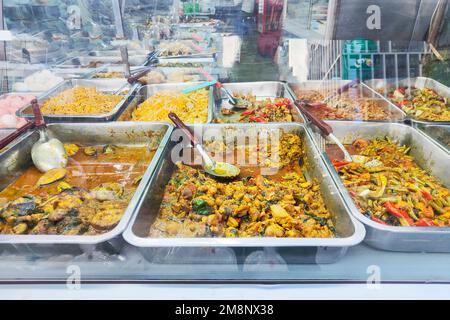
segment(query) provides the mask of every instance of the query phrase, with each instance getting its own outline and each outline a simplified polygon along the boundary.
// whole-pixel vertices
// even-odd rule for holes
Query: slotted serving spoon
[[[333,128],[321,119],[314,115],[307,107],[315,107],[304,101],[298,101],[298,100],[294,102],[296,105],[305,116],[321,131],[321,135],[319,137],[319,146],[322,151],[326,151],[326,139],[328,139],[335,143],[341,150],[343,152],[345,161],[351,162],[353,161],[352,157],[345,147],[333,133]]]
[[[172,120],[175,125],[184,132],[190,141],[193,147],[195,147],[200,154],[202,158],[202,164],[204,171],[213,176],[220,178],[234,178],[240,174],[240,169],[234,165],[222,162],[217,162],[213,159],[211,157],[203,147],[203,146],[191,131],[175,113],[170,112],[168,116],[170,120]]]

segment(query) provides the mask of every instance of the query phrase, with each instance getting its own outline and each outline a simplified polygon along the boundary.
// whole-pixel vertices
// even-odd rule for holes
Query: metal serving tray
[[[98,62],[102,65],[107,64],[112,64],[117,65],[123,63],[120,56],[84,56],[82,57],[77,57],[71,58],[65,61],[56,67],[62,68],[66,67],[71,68],[88,68],[90,62]],[[147,55],[136,55],[129,57],[129,62],[131,66],[138,66],[144,64],[147,58]]]
[[[374,79],[365,81],[365,84],[369,87],[375,92],[378,90],[383,89],[385,97],[389,91],[400,86],[421,88],[425,88],[425,87],[433,89],[439,94],[450,99],[450,88],[433,79],[424,77],[418,77],[414,78],[408,78],[400,80],[392,79]],[[413,125],[424,124],[437,124],[450,125],[450,120],[446,121],[428,121],[416,119],[408,115],[408,119],[412,122]]]
[[[376,120],[376,122],[403,122],[407,117],[406,113],[377,92],[371,89],[363,83],[360,84],[350,90],[358,90],[362,100],[363,99],[368,99],[377,101],[380,106],[389,111],[395,116],[392,119],[382,120]],[[308,81],[287,85],[292,96],[296,99],[295,89],[303,90],[307,91],[314,90],[321,92],[325,96],[326,96],[337,90],[346,84],[352,82],[349,80],[310,80]],[[347,120],[332,120],[335,121],[359,121],[358,120]],[[374,120],[359,120],[361,121],[374,122]]]
[[[244,94],[251,94],[256,96],[257,100],[261,100],[267,98],[276,98],[278,97],[287,98],[293,102],[294,100],[285,83],[274,81],[264,81],[262,82],[252,82],[230,83],[224,83],[223,86],[231,93],[236,92]],[[214,120],[219,120],[225,123],[238,123],[240,115],[245,110],[233,109],[236,113],[228,117],[221,114],[222,106],[230,107],[228,100],[221,91],[220,89],[214,88],[215,105],[214,114]],[[296,106],[292,102],[292,114],[294,119],[293,122],[300,122],[304,123],[305,119]]]
[[[429,138],[436,142],[437,144],[448,152],[450,152],[450,126],[442,125],[419,125],[418,128],[421,132]]]
[[[156,93],[162,91],[180,91],[186,88],[191,87],[197,83],[167,83],[165,84],[158,84],[144,85],[139,87],[134,94],[132,99],[124,110],[119,113],[117,120],[120,121],[131,121],[133,111],[142,103]],[[208,116],[207,123],[212,122],[214,105],[213,92],[210,87],[209,91],[208,104]]]
[[[120,78],[95,78],[96,73],[109,72],[122,72],[122,74],[125,70],[125,66],[123,65],[106,65],[95,69],[93,69],[88,73],[86,74],[85,79],[125,79],[124,77]],[[135,67],[130,67],[130,69],[131,73],[135,72],[143,68],[144,67],[138,66],[133,66]]]
[[[418,165],[440,179],[446,187],[450,187],[450,176],[448,172],[448,165],[450,161],[450,155],[417,130],[407,125],[396,123],[374,123],[327,121],[334,129],[334,133],[341,142],[348,144],[359,138],[369,139],[382,138],[387,136],[401,144],[406,144],[411,147],[411,154]],[[428,227],[404,227],[388,226],[377,223],[364,216],[356,206],[328,157],[324,151],[323,156],[328,168],[343,196],[347,205],[354,216],[365,225],[367,233],[365,242],[376,248],[392,251],[417,252],[450,252],[450,228]],[[319,135],[314,130],[313,134],[317,140]]]
[[[188,71],[192,69],[191,73],[199,76],[200,80],[198,81],[204,81],[208,80],[197,70],[199,68],[156,68],[156,66],[153,70],[161,73],[167,77],[172,74],[176,72],[184,72]],[[96,69],[92,72],[87,75],[85,79],[105,79],[103,78],[93,78],[97,73],[106,72],[124,72],[124,66],[103,66]],[[131,67],[131,73],[136,72],[142,69],[144,67]],[[217,75],[211,75],[217,78]],[[117,79],[123,79],[122,77]],[[171,81],[167,83],[172,83]]]
[[[75,236],[55,235],[0,235],[0,249],[11,249],[38,254],[73,253],[94,249],[98,246],[107,244],[106,248],[118,248],[124,243],[121,234],[127,225],[136,205],[139,201],[150,179],[172,131],[172,126],[165,123],[148,123],[123,122],[119,123],[49,124],[47,129],[50,137],[56,137],[64,143],[76,143],[82,145],[100,145],[104,144],[129,145],[148,145],[156,148],[156,152],[134,194],[120,222],[113,230],[101,235],[91,236],[79,235]],[[33,130],[20,137],[14,145],[5,152],[0,154],[0,189],[2,190],[18,178],[28,168],[32,165],[31,156],[31,149],[33,145],[39,138],[39,131]]]
[[[111,57],[109,56],[116,57],[121,57],[121,53],[120,50],[98,50],[94,51],[90,51],[87,56],[99,57],[97,56],[106,57]],[[146,55],[151,52],[149,51],[151,50],[145,50],[141,49],[143,50],[128,50],[128,54],[129,56],[142,55]]]
[[[197,250],[201,252],[207,247],[232,247],[236,250],[254,250],[261,247],[270,247],[276,249],[285,259],[299,263],[333,263],[342,257],[350,246],[356,245],[363,240],[365,233],[364,227],[351,216],[323,161],[318,150],[315,146],[312,139],[307,133],[304,125],[292,123],[273,123],[271,124],[212,124],[191,126],[199,137],[207,132],[208,137],[222,137],[237,134],[244,134],[249,131],[256,132],[276,130],[282,129],[285,133],[295,133],[302,137],[303,143],[306,153],[304,159],[309,169],[309,175],[319,181],[325,202],[333,214],[337,234],[337,238],[273,238],[265,237],[231,238],[155,238],[147,237],[150,227],[158,214],[165,188],[175,169],[175,165],[171,159],[171,153],[175,147],[179,152],[183,146],[189,155],[192,149],[187,143],[183,145],[176,145],[181,133],[177,130],[173,132],[172,137],[164,150],[160,161],[155,169],[155,173],[145,191],[145,196],[141,198],[131,221],[124,233],[124,237],[127,242],[139,248],[141,252],[149,261],[153,261],[166,251],[168,255],[174,250],[178,252],[185,250],[191,254]],[[192,263],[202,263],[202,259],[198,259]],[[195,257],[201,257],[200,253]]]
[[[194,57],[188,58],[176,58],[172,57],[172,58],[171,58],[162,57],[158,58],[158,64],[171,63],[198,63],[203,65],[204,66],[209,66],[214,65],[216,61],[213,57],[205,58],[192,58]],[[161,66],[156,65],[160,68]],[[190,68],[192,67],[187,67]]]
[[[71,80],[66,80],[54,88],[38,97],[38,101],[40,105],[50,98],[68,89],[78,86],[91,87],[95,87],[100,91],[106,94],[112,94],[126,84],[126,79],[73,79]],[[129,91],[111,112],[97,115],[44,115],[44,118],[47,123],[58,122],[105,122],[115,120],[118,115],[123,111],[131,100],[138,85],[129,86]],[[31,105],[30,103],[17,111],[17,116],[27,118],[34,118]]]

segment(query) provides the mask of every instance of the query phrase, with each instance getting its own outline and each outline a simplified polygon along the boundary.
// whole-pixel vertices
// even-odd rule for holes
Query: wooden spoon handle
[[[30,129],[34,127],[34,123],[30,121],[29,121],[21,127],[16,130],[10,134],[0,140],[0,150],[1,150],[25,132]]]
[[[31,102],[33,112],[34,116],[34,123],[36,126],[37,127],[41,127],[45,126],[45,122],[40,109],[37,99],[33,99]]]
[[[175,113],[171,112],[170,112],[168,116],[171,121],[180,129],[184,132],[191,142],[194,147],[198,144],[199,144],[199,142],[195,136],[191,131]]]
[[[295,104],[306,117],[316,126],[327,136],[332,133],[333,133],[333,130],[331,126],[326,123],[321,119],[315,115],[309,110],[308,110],[307,106],[311,106],[309,104],[303,101],[295,101]]]

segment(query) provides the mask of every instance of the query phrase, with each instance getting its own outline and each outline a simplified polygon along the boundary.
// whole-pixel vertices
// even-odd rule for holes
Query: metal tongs
[[[149,71],[150,71],[155,67],[149,66],[151,67],[146,67],[138,71],[131,75],[127,78],[127,82],[117,90],[116,90],[115,94],[120,94],[124,88],[128,86],[128,85],[132,85],[136,84],[139,80],[141,78],[146,75]]]
[[[161,54],[161,53],[165,51],[165,49],[156,49],[148,54],[146,59],[143,65],[145,66],[149,65],[153,63],[157,63],[158,59]]]
[[[305,101],[296,100],[295,104],[306,117],[321,131],[321,137],[320,135],[319,145],[322,150],[320,151],[325,151],[325,145],[326,147],[325,139],[329,139],[333,141],[341,150],[343,152],[345,161],[352,162],[353,160],[350,154],[339,140],[333,133],[333,130],[331,126],[308,110],[308,107],[314,108],[314,106]]]
[[[237,106],[237,101],[229,91],[225,88],[221,82],[217,81],[216,80],[215,87],[223,91],[226,95],[230,104],[234,106]],[[204,75],[208,82],[209,81],[214,81],[214,77],[213,77],[205,70],[201,68],[197,70]]]

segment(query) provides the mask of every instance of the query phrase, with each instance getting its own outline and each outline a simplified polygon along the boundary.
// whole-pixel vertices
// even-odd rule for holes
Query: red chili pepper
[[[418,220],[415,224],[416,226],[425,227],[434,226],[434,224],[432,220],[433,219],[426,218],[422,218]]]
[[[384,221],[374,216],[371,216],[371,219],[376,222],[384,225],[386,225],[388,224]]]
[[[424,190],[421,190],[421,194],[425,199],[429,201],[433,200],[433,196],[428,192]]]
[[[351,163],[352,162],[346,161],[341,161],[334,159],[332,160],[332,164],[333,164],[335,168],[341,167]]]
[[[392,202],[390,201],[388,201],[384,203],[384,205],[387,211],[395,216],[400,219],[404,219],[404,220],[409,226],[414,225],[414,221],[409,215],[407,212],[400,209]]]
[[[256,110],[257,109],[251,109],[253,110],[248,110],[241,113],[241,117],[242,117],[254,114]]]
[[[253,119],[251,119],[252,121],[259,122],[267,122],[267,121],[264,117],[260,116],[255,116],[257,117],[253,117]]]

